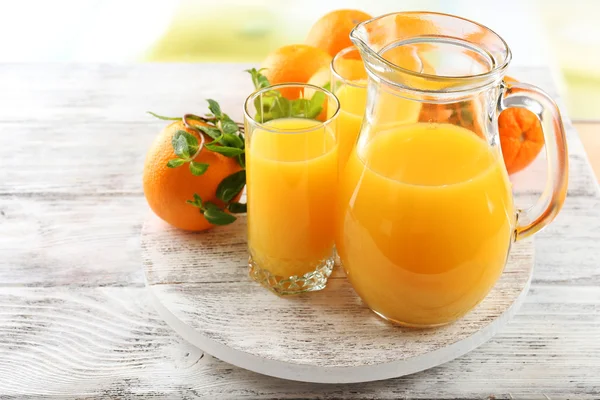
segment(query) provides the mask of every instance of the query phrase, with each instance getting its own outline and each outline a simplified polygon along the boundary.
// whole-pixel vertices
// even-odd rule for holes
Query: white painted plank
[[[600,393],[600,342],[592,339],[600,337],[600,287],[579,287],[550,285],[533,288],[521,311],[505,329],[486,344],[466,355],[437,368],[401,378],[369,383],[338,385],[306,384],[266,377],[231,366],[201,353],[178,336],[155,315],[144,288],[2,288],[0,296],[0,396],[52,396],[56,398],[154,396],[161,398],[374,398],[494,398],[531,398],[546,395],[553,399],[580,396],[593,399]]]
[[[56,124],[31,122],[21,124],[0,122],[0,155],[6,168],[0,169],[0,194],[68,194],[72,195],[109,194],[142,195],[141,177],[146,153],[156,135],[162,130],[167,123],[150,119],[144,123],[71,123],[67,129]],[[570,165],[569,196],[592,196],[598,194],[598,188],[589,166],[585,152],[573,129],[569,135]],[[538,194],[543,189],[545,172],[545,159],[541,157],[524,171],[513,176],[512,180],[518,192]],[[29,162],[23,154],[33,154],[36,162]],[[10,132],[19,132],[19,140],[15,141]]]
[[[166,115],[176,115],[188,112],[203,112],[206,108],[205,98],[213,98],[229,107],[225,109],[232,117],[241,118],[243,102],[253,89],[249,75],[244,70],[258,65],[250,64],[194,64],[172,63],[108,65],[96,64],[0,64],[0,86],[2,90],[0,97],[0,122],[49,121],[62,124],[77,122],[120,122],[127,123],[148,121],[145,111],[152,111]],[[561,104],[558,91],[553,82],[550,70],[533,67],[517,67],[509,70],[508,74],[516,78],[541,87]]]
[[[9,167],[0,169],[0,194],[41,193],[141,193],[141,173],[145,154],[153,139],[165,124],[144,113],[148,109],[167,115],[180,115],[186,112],[206,113],[205,98],[216,98],[231,116],[241,121],[243,101],[252,89],[245,69],[250,66],[243,64],[150,64],[112,66],[91,64],[65,65],[0,64],[0,150],[1,160]],[[598,195],[598,189],[581,142],[569,121],[565,118],[570,155],[570,196]],[[527,170],[514,176],[513,180],[518,190],[539,193],[543,187],[545,170],[545,158],[541,156]],[[548,71],[534,68],[520,68],[510,71],[511,75],[542,87],[561,104],[557,91]],[[29,162],[27,156],[35,157],[36,162]]]
[[[207,113],[207,97],[231,106],[223,109],[233,117],[241,118],[243,101],[253,90],[250,75],[243,70],[256,66],[247,64],[177,64],[160,63],[152,64],[0,64],[0,122],[50,121],[65,128],[71,123],[112,122],[133,123],[150,121],[146,111],[151,111],[164,115],[179,115],[190,112],[197,113]]]
[[[92,195],[46,195],[21,197],[12,195],[0,197],[0,285],[55,286],[59,285],[78,286],[143,286],[139,236],[142,224],[149,210],[142,196]],[[534,272],[533,284],[547,284],[552,283],[580,285],[600,285],[600,201],[589,197],[567,198],[564,209],[555,222],[538,234],[535,241],[536,251],[536,266]]]
[[[143,219],[150,211],[142,197],[124,197],[83,195],[67,199],[58,199],[46,196],[40,197],[0,197],[0,285],[59,286],[143,286],[143,274],[141,267],[139,236]]]

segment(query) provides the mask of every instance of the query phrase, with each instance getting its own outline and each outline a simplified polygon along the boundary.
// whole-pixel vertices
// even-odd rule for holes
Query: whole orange
[[[527,166],[535,159],[542,149],[544,145],[544,139],[541,125],[536,115],[528,110],[520,108],[510,108],[501,113],[498,119],[500,139],[504,161],[509,174],[515,173],[523,169]],[[505,76],[504,81],[509,85],[518,81],[511,77]]]
[[[214,226],[208,222],[197,208],[186,203],[186,200],[192,200],[194,193],[198,194],[204,202],[209,201],[223,207],[224,203],[216,197],[216,188],[223,179],[241,169],[236,160],[203,148],[193,161],[210,165],[204,174],[200,176],[195,176],[190,172],[188,163],[176,168],[167,168],[167,161],[176,158],[171,142],[173,135],[179,130],[183,130],[195,136],[200,141],[199,135],[195,130],[187,128],[182,122],[178,121],[170,124],[158,135],[147,154],[143,174],[143,184],[145,197],[150,207],[156,215],[168,223],[180,229],[192,231],[200,231],[208,229]],[[198,121],[190,121],[194,124],[205,125]],[[212,140],[205,135],[206,142]],[[234,201],[239,199],[240,194]]]
[[[288,83],[292,82],[307,83],[314,73],[322,67],[328,65],[333,58],[323,50],[315,47],[303,44],[293,44],[284,46],[274,51],[267,56],[261,67],[266,69],[261,73],[268,79],[271,84]],[[282,91],[283,96],[292,99],[298,98],[300,94],[301,89],[290,89]]]
[[[528,110],[521,108],[510,108],[501,113],[498,119],[500,139],[504,160],[508,173],[512,174],[521,170],[527,166],[535,159],[542,149],[544,145],[544,139],[541,125],[536,115]],[[509,77],[505,77],[504,81],[509,84],[517,81]]]
[[[333,57],[341,50],[352,45],[349,35],[352,29],[358,24],[372,18],[372,16],[362,11],[350,9],[334,10],[320,18],[312,27],[304,43],[323,49]]]

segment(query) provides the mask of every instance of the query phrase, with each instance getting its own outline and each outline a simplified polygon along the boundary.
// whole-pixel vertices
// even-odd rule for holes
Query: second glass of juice
[[[334,58],[331,63],[331,87],[340,103],[340,109],[337,123],[339,151],[338,152],[338,160],[340,171],[341,172],[357,140],[360,130],[366,106],[367,90],[367,74],[357,48],[352,46],[339,52]],[[333,115],[334,110],[328,110],[328,115]]]
[[[339,100],[340,108],[337,126],[339,148],[338,155],[339,173],[343,175],[343,170],[353,148],[356,144],[367,105],[367,84],[368,74],[358,49],[354,45],[340,51],[333,59],[331,63],[331,87],[333,92]],[[378,93],[377,104],[378,111],[377,116],[377,129],[384,127],[388,128],[404,124],[417,122],[419,118],[421,107],[419,103],[386,93]],[[328,115],[333,115],[334,110],[328,110]]]
[[[339,104],[335,96],[325,89],[305,84],[284,84],[267,87],[251,95],[245,102],[246,161],[247,176],[249,269],[250,277],[277,294],[294,294],[323,289],[333,268],[336,191],[338,175],[338,144],[336,136],[336,126]],[[330,111],[325,119],[325,107]]]

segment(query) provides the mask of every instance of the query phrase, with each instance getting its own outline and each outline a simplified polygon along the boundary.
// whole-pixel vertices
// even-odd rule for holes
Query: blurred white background
[[[306,0],[302,1],[280,0],[27,0],[12,1],[0,0],[0,62],[119,62],[181,61],[185,62],[252,61],[258,62],[270,51],[283,44],[302,42],[312,23],[328,11],[340,8],[358,8],[375,15],[396,11],[427,10],[456,14],[483,23],[504,37],[513,51],[513,65],[530,66],[548,65],[553,67],[572,116],[579,119],[600,119],[600,0],[506,0],[502,1],[476,0]]]

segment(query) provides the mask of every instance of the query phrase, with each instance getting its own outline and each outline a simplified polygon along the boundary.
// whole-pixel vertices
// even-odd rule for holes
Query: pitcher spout
[[[370,77],[407,89],[419,91],[461,91],[498,83],[511,58],[510,50],[504,40],[494,32],[479,24],[456,16],[429,12],[404,12],[384,15],[358,24],[350,33],[350,38],[360,52]]]

